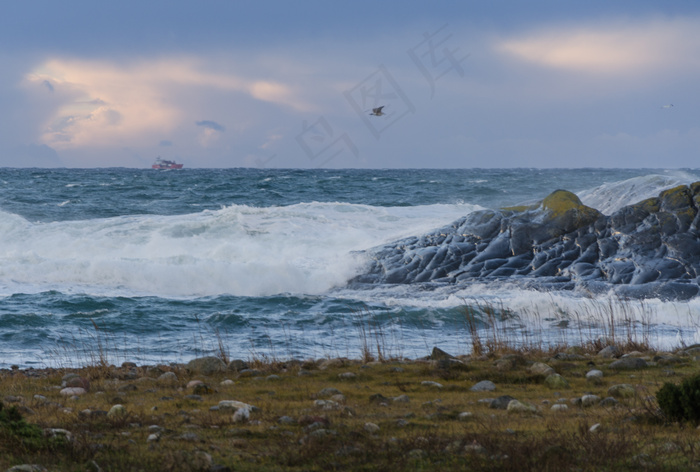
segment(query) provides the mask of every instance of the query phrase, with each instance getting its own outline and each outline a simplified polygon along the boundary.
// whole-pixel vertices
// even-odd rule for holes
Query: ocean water
[[[624,301],[604,296],[593,299],[567,292],[536,292],[477,284],[419,289],[413,286],[377,286],[363,291],[346,288],[346,282],[363,270],[367,256],[362,251],[408,236],[422,234],[476,210],[534,202],[557,189],[571,190],[586,204],[609,214],[621,207],[658,194],[663,189],[700,180],[700,170],[618,169],[300,170],[260,169],[190,169],[167,171],[116,169],[0,169],[0,366],[71,366],[94,361],[152,363],[185,362],[195,357],[225,352],[228,357],[281,359],[335,356],[359,357],[364,349],[384,355],[414,357],[426,355],[435,345],[458,354],[470,352],[472,339],[464,315],[471,308],[478,316],[478,335],[526,344],[576,343],[599,336],[611,336],[611,319],[619,336],[633,337],[661,348],[700,342],[700,300],[677,302],[656,300]]]

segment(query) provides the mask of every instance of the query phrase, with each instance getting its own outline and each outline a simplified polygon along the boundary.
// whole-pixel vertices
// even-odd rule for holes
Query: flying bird
[[[370,113],[370,115],[375,116],[382,116],[386,114],[381,110],[385,107],[383,106],[379,106],[381,107],[374,108],[372,109],[372,113]]]
[[[660,108],[668,109],[673,107],[675,105],[671,104],[667,104],[669,105],[665,105]]]

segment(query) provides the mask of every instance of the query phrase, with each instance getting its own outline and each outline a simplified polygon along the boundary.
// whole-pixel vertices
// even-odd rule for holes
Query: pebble
[[[443,385],[437,382],[431,381],[423,381],[422,380],[421,385],[430,387],[439,388],[443,388]]]
[[[87,393],[85,389],[81,387],[68,387],[60,390],[60,394],[64,396],[68,396],[70,397],[83,395]]]

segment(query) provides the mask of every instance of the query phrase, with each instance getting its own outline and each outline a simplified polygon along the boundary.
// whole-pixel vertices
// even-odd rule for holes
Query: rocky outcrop
[[[700,181],[688,186],[681,186],[664,191],[658,196],[623,208],[608,217],[584,204],[571,192],[556,190],[537,205],[474,212],[437,231],[418,237],[407,238],[371,251],[371,260],[366,272],[350,281],[351,286],[359,287],[365,284],[402,284],[415,283],[462,284],[478,281],[507,282],[530,288],[546,290],[577,290],[598,293],[613,290],[624,297],[686,299],[696,296],[700,291],[700,241],[698,208],[700,204]]]

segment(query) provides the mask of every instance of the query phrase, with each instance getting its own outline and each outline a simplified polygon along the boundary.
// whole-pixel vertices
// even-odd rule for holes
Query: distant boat
[[[152,166],[153,169],[163,170],[176,169],[182,169],[184,164],[179,164],[174,161],[162,159],[158,157],[155,162]]]

